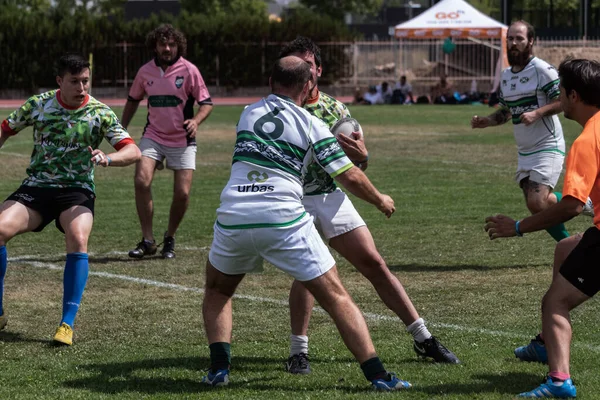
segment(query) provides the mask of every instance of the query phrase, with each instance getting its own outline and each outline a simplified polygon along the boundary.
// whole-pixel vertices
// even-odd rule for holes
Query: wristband
[[[110,157],[108,156],[106,156],[107,160],[107,166],[108,166],[110,165],[112,161]]]
[[[368,162],[369,158],[368,154],[367,153],[366,159],[362,161],[355,163],[358,164],[363,164],[367,162]]]
[[[520,230],[520,220],[517,220],[515,223],[515,230],[516,234],[518,237],[522,237],[523,235]]]

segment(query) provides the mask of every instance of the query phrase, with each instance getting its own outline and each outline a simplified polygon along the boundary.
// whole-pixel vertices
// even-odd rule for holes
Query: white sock
[[[296,355],[300,353],[308,354],[308,336],[302,335],[295,335],[291,334],[290,337],[290,356]]]
[[[432,336],[425,325],[424,321],[421,317],[411,324],[406,328],[409,333],[411,333],[415,341],[421,343],[428,339]]]

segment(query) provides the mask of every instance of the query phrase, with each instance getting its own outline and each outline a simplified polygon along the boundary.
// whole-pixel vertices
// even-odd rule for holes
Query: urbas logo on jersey
[[[182,87],[184,81],[184,77],[182,76],[177,76],[175,80],[175,85],[178,89]]]
[[[255,185],[254,183],[250,185],[237,185],[238,192],[251,192],[255,193],[260,192],[274,192],[274,186],[270,185]],[[260,172],[255,170],[248,172],[247,177],[250,182],[265,183],[268,179],[268,174],[264,172]]]

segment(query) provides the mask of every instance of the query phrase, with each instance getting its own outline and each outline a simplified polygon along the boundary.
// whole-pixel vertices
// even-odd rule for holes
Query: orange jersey
[[[563,196],[571,196],[585,203],[590,196],[594,205],[594,212],[595,216],[593,221],[594,225],[600,229],[600,111],[587,121],[581,134],[574,142],[567,156],[566,168],[566,172],[564,180]]]

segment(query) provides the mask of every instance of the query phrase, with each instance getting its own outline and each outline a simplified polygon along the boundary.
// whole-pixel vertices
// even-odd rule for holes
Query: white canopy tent
[[[498,86],[501,69],[508,65],[506,58],[506,36],[507,26],[482,13],[464,0],[443,0],[414,18],[395,26],[394,33],[396,38],[402,40],[434,39],[459,38],[464,38],[482,43],[491,42],[488,46],[499,50],[499,54],[495,69],[493,91]],[[493,39],[500,40],[500,46],[490,44]]]

